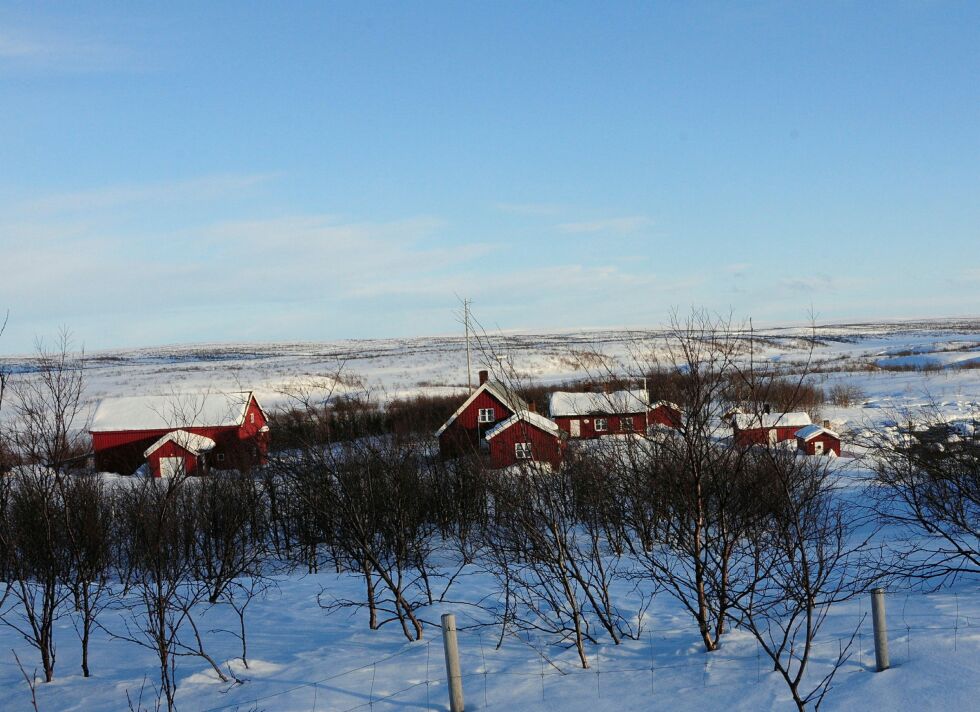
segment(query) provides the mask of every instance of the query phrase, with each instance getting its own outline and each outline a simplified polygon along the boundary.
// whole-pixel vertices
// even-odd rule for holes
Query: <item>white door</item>
[[[577,438],[581,437],[581,425],[579,420],[575,419],[570,421],[570,437]]]
[[[161,477],[166,478],[174,477],[184,473],[184,459],[180,457],[162,457],[160,460],[160,471]]]
[[[814,455],[822,455],[824,452],[824,443],[817,440],[814,444]]]
[[[768,431],[768,435],[769,443],[775,445],[778,441],[778,430],[774,428]]]

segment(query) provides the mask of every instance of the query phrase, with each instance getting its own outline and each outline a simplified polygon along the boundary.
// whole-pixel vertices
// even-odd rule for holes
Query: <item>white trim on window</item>
[[[517,442],[515,445],[515,458],[519,460],[528,460],[532,459],[532,451],[530,442]]]
[[[495,408],[480,408],[478,412],[478,423],[492,423],[496,421],[495,414]]]
[[[594,430],[597,432],[603,432],[608,431],[608,418],[594,418]]]

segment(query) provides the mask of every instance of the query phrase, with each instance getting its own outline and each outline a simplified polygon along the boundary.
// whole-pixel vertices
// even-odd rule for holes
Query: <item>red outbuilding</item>
[[[266,416],[252,392],[238,393],[213,393],[104,399],[97,408],[90,428],[96,467],[101,470],[129,475],[147,461],[155,477],[179,472],[199,473],[210,467],[246,470],[267,460],[269,429]]]
[[[659,401],[650,405],[648,416],[648,422],[649,426],[659,426],[677,429],[681,428],[682,424],[682,412],[679,406],[668,401]]]
[[[491,468],[498,469],[532,462],[547,463],[555,468],[559,467],[563,459],[564,443],[563,435],[558,425],[551,420],[535,412],[523,410],[496,425],[484,437],[488,444]]]
[[[731,419],[736,444],[744,447],[759,444],[773,444],[795,438],[797,430],[812,423],[808,414],[804,412],[772,413],[767,412],[759,414],[737,412],[732,414]]]
[[[812,424],[798,430],[795,434],[798,449],[808,455],[823,455],[832,453],[839,457],[841,453],[841,439],[837,433],[824,426]]]
[[[487,443],[484,436],[498,424],[505,421],[516,413],[527,410],[527,403],[503,383],[490,379],[487,371],[479,371],[479,385],[436,433],[439,441],[441,455],[445,458],[458,457],[462,455],[476,453],[486,449]]]
[[[555,392],[551,394],[549,404],[549,415],[554,422],[573,439],[590,439],[614,434],[633,433],[645,434],[650,425],[655,424],[650,415],[647,392],[643,390],[623,390],[607,393],[585,392]]]
[[[207,466],[203,459],[206,453],[211,452],[216,446],[216,442],[212,439],[183,430],[175,430],[165,435],[143,452],[153,477],[170,477],[199,474]]]

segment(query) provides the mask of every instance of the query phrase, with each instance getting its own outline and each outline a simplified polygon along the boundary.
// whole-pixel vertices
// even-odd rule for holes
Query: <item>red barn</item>
[[[489,379],[487,371],[480,371],[480,384],[436,433],[439,440],[441,456],[448,458],[478,452],[486,448],[487,444],[484,436],[499,423],[505,421],[516,413],[527,410],[526,402],[502,383]]]
[[[524,409],[503,421],[487,432],[485,439],[488,444],[491,467],[498,469],[531,462],[545,462],[556,468],[560,466],[563,456],[564,442],[560,428],[557,424],[541,415]]]
[[[812,424],[798,430],[795,434],[798,449],[808,455],[822,455],[832,453],[839,457],[841,453],[841,443],[840,436],[835,432],[824,426]]]
[[[808,414],[804,412],[772,413],[753,414],[749,413],[736,412],[731,417],[736,445],[745,446],[760,444],[773,444],[795,438],[798,430],[812,422]]]
[[[238,393],[213,393],[104,399],[97,408],[90,428],[96,467],[103,471],[131,474],[145,462],[149,462],[154,476],[174,473],[178,467],[188,474],[210,467],[246,470],[267,460],[269,430],[265,413],[251,392]]]
[[[577,392],[555,392],[551,394],[549,404],[549,415],[554,422],[573,439],[590,439],[612,434],[635,433],[645,434],[650,424],[647,392],[643,390],[631,391],[624,390],[607,393]]]

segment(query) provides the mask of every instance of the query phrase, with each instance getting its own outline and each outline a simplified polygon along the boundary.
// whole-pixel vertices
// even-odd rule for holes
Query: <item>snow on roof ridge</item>
[[[89,428],[90,432],[134,431],[143,430],[168,430],[191,427],[231,427],[243,424],[249,404],[253,401],[261,409],[252,391],[216,392],[198,393],[177,393],[165,395],[126,396],[100,400]]]
[[[549,414],[553,417],[562,417],[597,414],[637,413],[645,411],[649,406],[649,396],[646,390],[642,389],[635,390],[620,390],[607,393],[583,392],[569,392],[557,391],[552,393],[549,399]]]
[[[525,409],[518,412],[496,425],[485,434],[484,438],[488,441],[507,428],[521,420],[553,434],[558,434],[560,431],[558,425],[548,418],[538,413]]]
[[[168,433],[160,438],[144,451],[144,457],[148,457],[155,451],[164,445],[168,442],[173,442],[189,452],[193,455],[197,455],[211,450],[216,446],[216,442],[212,439],[205,436],[195,434],[181,429],[177,429]]]
[[[835,438],[840,439],[839,433],[818,424],[810,424],[795,432],[795,437],[802,438],[806,441],[808,441],[821,434],[827,434]]]
[[[803,427],[812,423],[808,414],[801,411],[781,413],[764,413],[760,414],[739,412],[734,414],[733,420],[734,426],[740,430],[779,427]]]
[[[509,387],[493,379],[489,379],[474,390],[460,406],[435,433],[436,437],[440,436],[459,416],[472,402],[478,394],[485,390],[489,391],[508,408],[515,412],[527,409],[527,403]]]

